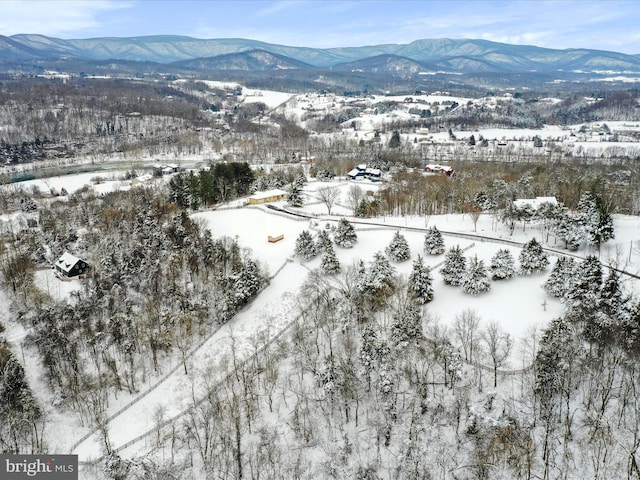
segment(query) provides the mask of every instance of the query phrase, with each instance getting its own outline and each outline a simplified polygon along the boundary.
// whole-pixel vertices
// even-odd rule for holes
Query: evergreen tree
[[[340,265],[332,244],[329,243],[324,247],[322,255],[320,268],[323,273],[329,275],[338,273],[340,270]]]
[[[489,290],[491,285],[484,262],[478,259],[477,255],[471,258],[467,269],[462,281],[463,292],[470,294],[476,295]]]
[[[563,318],[553,320],[544,332],[540,342],[540,346],[534,361],[534,370],[536,377],[534,392],[541,408],[541,416],[549,424],[557,419],[560,407],[560,396],[565,392],[569,392],[574,376],[574,366],[580,360],[581,350],[575,334],[568,323]]]
[[[368,280],[368,276],[367,269],[363,261],[360,259],[356,261],[355,268],[355,280],[355,290],[358,295],[362,296],[366,295],[367,291],[369,287]]]
[[[316,242],[317,248],[316,247],[317,252],[324,252],[329,248],[333,249],[332,246],[332,242],[327,231],[322,229],[318,234]]]
[[[494,280],[498,280],[511,278],[515,273],[515,261],[511,253],[508,249],[499,249],[492,258],[490,267],[491,277]]]
[[[389,142],[389,148],[398,148],[401,144],[401,138],[398,130],[393,131],[393,132]]]
[[[620,280],[620,274],[613,269],[610,269],[608,274],[602,285],[599,296],[599,310],[608,316],[617,318],[628,317],[629,310],[628,305],[630,300],[624,296]]]
[[[600,197],[590,192],[586,192],[581,198],[578,204],[578,211],[580,212],[587,238],[588,244],[599,248],[602,243],[614,238],[614,232],[613,219],[605,207]]]
[[[565,241],[565,245],[567,249],[574,251],[578,249],[584,239],[585,233],[582,223],[579,219],[568,212],[564,211],[557,216],[553,228],[555,235],[559,238]]]
[[[597,257],[590,255],[581,262],[575,270],[567,292],[567,298],[570,304],[579,304],[588,296],[595,298],[598,296],[602,283],[602,270],[600,262]]]
[[[396,231],[392,240],[385,250],[387,254],[393,261],[398,262],[407,261],[410,257],[410,250],[406,238],[397,231]]]
[[[36,422],[42,417],[42,411],[29,387],[23,367],[9,348],[4,338],[0,336],[0,452],[17,454],[22,442],[26,443],[31,450],[40,448],[37,436],[42,433],[37,431]]]
[[[297,182],[293,182],[290,186],[288,190],[288,195],[287,202],[289,206],[296,207],[302,207],[304,204],[304,197],[302,191],[302,186]]]
[[[293,183],[296,185],[301,189],[302,189],[307,182],[307,180],[306,176],[302,171],[295,179]]]
[[[251,259],[246,260],[242,269],[236,276],[234,281],[233,292],[235,299],[235,305],[239,307],[244,305],[259,292],[262,284],[262,277],[255,261]]]
[[[591,333],[593,340],[597,341],[599,345],[623,345],[626,341],[624,335],[626,326],[631,318],[631,311],[629,307],[629,298],[624,296],[620,282],[620,275],[614,270],[610,268],[609,273],[604,282],[599,294],[597,311],[594,321],[594,327]]]
[[[170,198],[172,202],[176,203],[181,208],[189,208],[191,205],[191,197],[190,184],[188,180],[188,176],[183,173],[172,177],[169,182]]]
[[[438,255],[444,253],[445,249],[443,237],[440,231],[434,226],[430,227],[425,235],[424,248],[425,252],[430,255]]]
[[[463,280],[466,269],[466,260],[460,247],[456,245],[449,250],[445,255],[444,264],[440,272],[442,274],[445,284],[455,286],[461,285]]]
[[[303,230],[296,239],[294,253],[296,256],[300,257],[305,260],[313,259],[317,254],[317,247],[309,231]]]
[[[615,238],[613,219],[611,215],[606,211],[602,209],[599,213],[597,226],[591,234],[591,242],[599,247],[603,243]]]
[[[367,271],[367,286],[369,289],[372,296],[377,299],[378,298],[389,294],[395,289],[395,269],[389,262],[389,261],[382,252],[377,252],[374,256],[373,260]]]
[[[434,293],[432,285],[433,281],[429,267],[424,264],[422,257],[418,254],[418,258],[414,261],[412,271],[408,279],[408,286],[407,286],[409,295],[423,305],[433,300]]]
[[[363,218],[368,217],[372,217],[376,216],[380,213],[381,207],[379,199],[375,198],[369,200],[366,198],[362,198],[359,202],[354,211],[354,216]]]
[[[553,297],[558,298],[565,298],[569,290],[573,275],[575,271],[576,262],[573,258],[561,256],[559,256],[548,278],[543,285],[544,290]]]
[[[394,313],[390,337],[393,343],[396,345],[407,343],[413,343],[423,336],[422,329],[422,319],[420,307],[415,303],[411,301],[403,301],[398,307]]]
[[[474,206],[479,207],[483,212],[487,211],[491,211],[495,209],[496,205],[495,200],[490,197],[485,191],[480,191],[475,194],[474,200]]]
[[[519,256],[520,268],[520,273],[523,275],[527,275],[544,270],[549,262],[547,254],[544,251],[540,243],[533,237],[523,248]]]
[[[339,246],[345,248],[351,248],[355,244],[357,240],[357,236],[353,225],[344,218],[341,218],[334,234],[334,242]]]
[[[363,198],[358,203],[354,211],[354,216],[360,218],[364,218],[368,216],[368,203],[367,199]]]
[[[594,256],[589,256],[579,264],[575,271],[566,296],[567,300],[567,319],[572,321],[582,326],[584,334],[588,341],[593,341],[596,329],[597,330],[595,317],[598,305],[598,298],[602,282],[602,271],[600,261]]]

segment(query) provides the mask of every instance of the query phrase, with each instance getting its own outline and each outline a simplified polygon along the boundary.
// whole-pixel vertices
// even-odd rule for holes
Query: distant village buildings
[[[449,166],[442,165],[436,164],[429,164],[425,166],[424,171],[427,174],[439,174],[447,176],[453,176],[455,172],[453,168]]]
[[[158,164],[153,166],[153,176],[159,176],[166,175],[178,172],[180,169],[180,165],[173,163],[166,164]]]

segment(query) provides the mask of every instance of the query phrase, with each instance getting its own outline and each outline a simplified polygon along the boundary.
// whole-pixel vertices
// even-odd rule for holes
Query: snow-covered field
[[[501,282],[494,282],[490,293],[475,297],[464,294],[460,288],[446,286],[435,269],[434,276],[435,300],[426,307],[429,316],[447,325],[453,325],[456,316],[466,309],[476,310],[486,321],[497,320],[506,331],[517,337],[521,336],[531,325],[543,326],[551,319],[561,314],[562,306],[559,301],[549,298],[540,287],[547,276],[543,274],[516,278]],[[301,231],[322,228],[323,221],[300,221],[293,217],[288,219],[267,210],[250,209],[196,213],[194,217],[203,219],[215,235],[237,237],[241,246],[251,249],[255,257],[261,260],[272,274],[292,256],[296,238]],[[388,228],[357,225],[358,243],[351,249],[335,248],[341,264],[346,267],[361,259],[366,262],[370,261],[376,252],[381,251],[390,243],[395,232],[399,231],[406,237],[412,252],[412,259],[395,265],[397,273],[407,277],[418,254],[425,258],[425,263],[433,268],[443,261],[444,255],[426,256],[423,251],[424,233],[405,231],[406,226],[418,223],[418,219],[412,219],[410,223],[401,218],[387,218]],[[509,248],[516,259],[520,251],[498,243],[475,241],[445,236],[445,244],[447,248],[457,245],[467,249],[466,257],[477,255],[487,266],[498,249]],[[467,222],[451,216],[441,222],[442,228],[460,226]],[[266,235],[274,235],[284,234],[284,239],[276,243],[269,243]],[[304,264],[310,269],[319,268],[320,259],[316,258]],[[300,284],[299,279],[291,279],[292,292]]]

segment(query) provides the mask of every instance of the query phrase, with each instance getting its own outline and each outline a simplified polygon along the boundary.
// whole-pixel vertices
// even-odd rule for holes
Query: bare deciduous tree
[[[364,195],[363,190],[357,185],[351,185],[349,188],[347,195],[348,195],[348,202],[354,213],[358,207]]]
[[[498,368],[505,363],[511,351],[513,344],[512,338],[508,333],[504,332],[500,326],[496,321],[491,321],[482,334],[482,338],[486,345],[488,354],[492,362],[494,377],[494,387],[497,387],[497,376]]]
[[[318,189],[317,193],[321,201],[324,203],[328,210],[328,215],[331,215],[331,210],[333,206],[339,198],[340,192],[337,186],[329,186]]]
[[[462,348],[466,361],[470,362],[474,362],[474,353],[476,350],[476,344],[478,340],[478,329],[480,321],[479,315],[473,309],[466,309],[461,313],[456,315],[454,327],[456,335]]]

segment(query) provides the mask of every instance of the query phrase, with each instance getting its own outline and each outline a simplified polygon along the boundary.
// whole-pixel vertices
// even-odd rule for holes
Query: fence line
[[[229,380],[229,378],[243,368],[248,362],[253,360],[268,347],[278,340],[295,324],[302,318],[304,309],[299,313],[278,332],[254,352],[236,365],[218,381],[193,405],[156,426],[122,445],[112,450],[113,454],[119,452],[129,447],[154,434],[156,434],[167,426],[172,425],[178,420],[192,411],[203,403],[208,398],[208,393],[217,389],[222,385]],[[79,462],[80,465],[91,466],[95,465],[107,458],[104,455],[91,461],[83,461]],[[167,439],[165,434],[162,439]]]
[[[160,377],[158,381],[128,403],[106,418],[106,423],[110,422],[132,406],[139,402],[156,389],[178,370],[184,366],[186,359],[190,358],[208,342],[220,329],[223,325],[218,328],[202,339],[193,348],[188,351],[184,361],[180,361],[165,374]],[[81,444],[93,435],[99,431],[99,427],[93,430],[88,432],[84,435],[70,447],[69,452],[71,453]],[[248,309],[258,295],[256,295],[245,305],[240,309],[234,313],[234,316],[246,309]],[[291,260],[287,259],[269,279],[273,279]]]
[[[462,250],[467,251],[475,246],[475,241],[498,243],[522,249],[526,243],[505,239],[474,234],[440,230],[443,236],[473,240],[474,242]],[[269,346],[280,338],[301,318],[302,314],[298,314],[295,318],[288,323],[272,338],[241,362],[214,385],[211,390],[219,388],[237,369],[245,366],[249,361],[254,359]],[[194,405],[163,422],[153,429],[146,432],[118,447],[112,451],[117,452],[125,449],[171,424],[191,411],[205,401],[208,396],[204,395]],[[318,215],[311,215],[282,209],[278,210],[264,209],[254,205],[241,206],[228,208],[250,208],[257,209],[270,214],[280,216],[298,221],[305,221],[318,218]],[[417,227],[393,225],[382,223],[351,220],[350,223],[373,226],[369,228],[359,228],[358,231],[370,231],[390,229],[397,229],[418,232],[426,232],[428,227]],[[172,370],[153,386],[131,402],[106,419],[110,421],[134,404],[141,400],[163,382],[178,369],[183,366],[180,361]],[[585,258],[577,254],[548,247],[542,247],[544,251],[556,256],[561,256],[583,259]],[[522,369],[514,370],[498,370],[499,375],[519,375],[531,370],[531,365]],[[640,280],[640,276],[600,262],[605,266],[619,273]],[[71,453],[79,445],[98,431],[97,429],[85,435],[70,449]],[[190,357],[220,329],[218,329],[200,343],[189,353]],[[471,365],[490,372],[494,371],[492,367],[474,362],[466,362]],[[78,462],[82,465],[93,465],[104,460],[104,456],[90,462]],[[271,278],[275,277],[292,259],[287,259],[278,269]],[[444,262],[444,260],[430,268],[434,269],[439,268]],[[339,221],[335,219],[325,219],[329,221]]]

